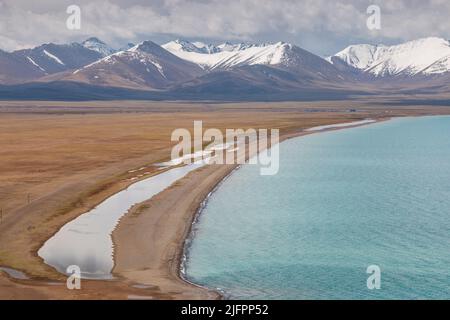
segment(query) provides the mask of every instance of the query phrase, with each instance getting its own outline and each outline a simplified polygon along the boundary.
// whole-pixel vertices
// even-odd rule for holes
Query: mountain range
[[[392,46],[363,44],[350,46],[339,52],[326,60],[335,65],[341,65],[358,70],[362,73],[370,75],[377,78],[398,77],[407,77],[439,75],[445,74],[450,71],[450,41],[439,38],[431,37]]]
[[[254,44],[242,43],[235,44],[227,43],[216,45],[178,40],[159,45],[151,41],[145,41],[136,45],[130,44],[121,50],[115,50],[97,38],[90,38],[81,43],[59,44],[48,43],[34,48],[10,52],[0,51],[0,99],[29,98],[51,98],[56,95],[63,96],[60,90],[67,90],[69,98],[74,95],[80,98],[107,97],[114,87],[128,98],[138,97],[148,99],[222,99],[226,100],[247,99],[305,99],[346,97],[350,95],[380,92],[414,90],[418,92],[432,88],[432,92],[448,92],[448,82],[450,74],[450,41],[440,38],[430,37],[392,46],[362,44],[352,45],[330,57],[322,58],[295,45],[283,42]]]

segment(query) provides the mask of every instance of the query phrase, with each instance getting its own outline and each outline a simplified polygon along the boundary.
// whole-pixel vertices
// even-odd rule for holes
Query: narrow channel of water
[[[6,273],[11,277],[15,279],[22,280],[26,280],[30,278],[26,275],[26,274],[21,271],[14,269],[6,267],[0,267],[0,271],[2,271]]]
[[[114,265],[113,256],[113,245],[111,234],[121,217],[134,205],[147,200],[159,193],[192,171],[200,168],[203,164],[194,163],[186,166],[174,168],[152,177],[142,180],[131,185],[126,189],[119,192],[108,198],[89,212],[85,213],[63,226],[53,237],[49,239],[39,251],[38,255],[44,259],[45,263],[53,267],[60,272],[65,274],[68,266],[75,265],[79,266],[83,278],[90,279],[112,279],[111,271]]]
[[[80,267],[82,277],[88,279],[112,279],[111,271],[114,265],[113,254],[113,244],[111,235],[121,217],[127,213],[131,207],[150,198],[159,193],[190,172],[205,165],[198,157],[204,157],[207,163],[210,152],[201,152],[201,154],[190,154],[163,164],[169,166],[179,164],[180,160],[193,159],[194,163],[186,166],[174,168],[152,177],[140,181],[133,184],[126,189],[115,194],[107,199],[90,211],[83,214],[65,225],[51,238],[45,244],[37,253],[43,259],[45,263],[53,267],[61,273],[65,274],[68,266],[75,265]],[[215,150],[227,150],[227,152],[234,152],[230,144],[216,145]],[[347,123],[344,126],[363,124],[370,120]],[[322,130],[327,128],[318,127],[317,129]],[[333,126],[342,126],[338,124]]]

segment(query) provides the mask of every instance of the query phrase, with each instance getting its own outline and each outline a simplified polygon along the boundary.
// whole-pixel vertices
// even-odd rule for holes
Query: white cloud
[[[144,37],[151,39],[154,34],[170,34],[181,37],[198,38],[261,40],[273,41],[286,39],[302,44],[305,39],[317,39],[315,48],[327,47],[326,42],[321,45],[320,41],[331,41],[338,45],[343,46],[354,39],[364,40],[368,42],[396,40],[407,40],[431,35],[447,37],[450,29],[450,2],[445,0],[432,0],[427,2],[416,0],[367,1],[355,0],[298,0],[210,0],[131,0],[126,1],[112,0],[89,1],[85,0],[46,0],[31,2],[27,0],[0,0],[0,48],[9,50],[36,45],[46,42],[56,42],[63,43],[94,35],[117,46],[129,41],[139,41]],[[380,5],[382,12],[382,30],[375,32],[369,31],[366,27],[366,7],[374,3]],[[77,31],[71,31],[65,28],[66,9],[69,4],[78,4],[82,10],[82,29]]]

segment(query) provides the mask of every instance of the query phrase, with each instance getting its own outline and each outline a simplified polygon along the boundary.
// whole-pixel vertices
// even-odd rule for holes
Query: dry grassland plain
[[[158,196],[126,215],[113,234],[116,250],[115,281],[83,281],[83,290],[68,291],[65,287],[65,278],[43,262],[36,252],[61,226],[93,207],[109,196],[128,186],[136,173],[128,172],[145,166],[144,178],[156,174],[155,164],[169,159],[173,143],[170,139],[173,130],[179,128],[193,129],[193,120],[202,120],[204,128],[217,128],[223,130],[227,128],[278,128],[283,137],[299,135],[302,130],[310,127],[372,118],[380,120],[392,117],[450,114],[450,107],[441,106],[394,106],[368,100],[349,101],[262,103],[208,103],[125,101],[91,102],[0,102],[0,207],[2,214],[0,224],[0,266],[13,268],[25,272],[30,280],[13,279],[0,272],[0,299],[28,298],[87,299],[115,298],[120,299],[135,297],[166,299],[191,298],[218,298],[217,294],[185,283],[178,276],[180,249],[198,205],[210,190],[232,168],[211,166],[192,173]],[[149,255],[135,263],[129,263],[146,248],[138,249],[141,242],[147,240],[146,235],[135,233],[137,226],[151,227],[160,222],[154,220],[157,213],[176,212],[180,215],[167,215],[165,223],[177,225],[177,231],[159,234],[158,238],[166,248],[164,252],[156,252],[157,257]],[[145,288],[135,286],[138,282],[148,284]]]

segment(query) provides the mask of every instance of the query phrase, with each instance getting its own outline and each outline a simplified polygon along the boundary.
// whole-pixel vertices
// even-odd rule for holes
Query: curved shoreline
[[[214,299],[223,298],[223,295],[189,281],[182,276],[181,271],[185,242],[191,234],[191,229],[196,215],[200,213],[201,205],[221,182],[231,173],[236,170],[236,166],[225,168],[219,168],[212,166],[208,167],[214,167],[206,170],[209,174],[200,173],[201,169],[196,170],[192,172],[186,177],[180,180],[196,180],[197,183],[191,181],[191,187],[198,189],[196,198],[185,195],[179,198],[170,197],[171,190],[166,190],[151,199],[137,205],[128,212],[125,216],[132,216],[141,205],[147,202],[153,202],[156,197],[158,202],[162,201],[183,202],[177,207],[185,212],[179,220],[171,221],[178,225],[180,234],[178,240],[167,245],[162,243],[161,256],[154,256],[161,264],[160,269],[164,271],[163,274],[171,279],[161,279],[160,274],[152,275],[147,278],[138,276],[139,280],[145,279],[144,283],[158,287],[160,282],[171,282],[170,290],[163,291],[164,286],[161,286],[162,291],[151,292],[152,296],[158,299],[162,299],[183,298],[188,299],[193,297],[197,299]],[[122,270],[117,274],[116,266],[121,259],[121,257],[114,256],[114,265],[113,274],[118,276],[121,281],[121,293],[129,291],[133,293],[132,285],[142,283],[135,278],[126,276],[130,270]],[[114,235],[118,229],[127,229],[127,217],[123,216],[124,219],[120,219],[112,234],[114,249],[118,248],[122,246],[124,242],[128,242],[128,238],[116,238]],[[102,289],[104,296],[114,295],[114,286],[104,281],[95,280],[93,287]],[[325,131],[306,132],[302,128],[294,129],[280,137],[280,142],[288,139],[305,135]],[[167,225],[155,225],[149,232],[156,232],[160,229],[170,228],[173,226]],[[135,258],[149,252],[145,251],[135,251]],[[173,288],[178,288],[182,291],[172,294]],[[59,293],[53,297],[60,296],[66,296],[66,293],[63,294]],[[143,272],[146,271],[148,266],[141,267]],[[29,281],[30,286],[38,279]],[[386,119],[386,117],[378,119],[378,121]],[[208,179],[208,183],[203,183],[205,179]],[[149,231],[144,229],[144,233]],[[97,296],[94,293],[92,297]],[[178,184],[178,181],[173,184]]]
[[[210,198],[229,177],[233,174],[240,169],[241,165],[238,165],[229,172],[224,178],[220,179],[217,183],[203,200],[200,205],[196,211],[194,216],[189,230],[188,235],[185,239],[182,248],[182,253],[181,260],[179,266],[179,277],[184,281],[192,285],[197,286],[206,290],[211,290],[207,287],[196,283],[188,279],[186,271],[186,264],[188,259],[189,253],[192,243],[195,237],[195,228],[201,216],[204,209],[205,209]],[[213,289],[218,293],[221,299],[225,299],[225,292],[217,288]]]
[[[185,239],[182,245],[182,252],[181,259],[178,270],[178,275],[181,280],[191,285],[208,290],[215,290],[220,297],[220,299],[226,299],[226,292],[217,288],[212,289],[200,284],[198,284],[188,278],[186,272],[186,264],[188,260],[190,247],[195,237],[195,228],[211,196],[219,189],[220,185],[226,181],[230,176],[238,171],[241,167],[241,165],[236,165],[228,174],[217,182],[210,190],[208,194],[198,205],[198,207],[192,220],[188,235]],[[391,120],[393,118],[379,118],[372,121],[362,122],[357,121],[354,125],[344,126],[347,122],[335,124],[324,127],[324,129],[316,130],[309,130],[314,128],[305,129],[299,132],[292,134],[287,134],[280,137],[280,144],[285,141],[291,139],[313,134],[328,132],[370,125],[385,121]]]
[[[208,127],[225,128],[279,128],[282,134],[295,137],[306,128],[330,124],[391,117],[448,115],[450,111],[446,106],[421,100],[420,105],[415,103],[400,105],[391,97],[376,95],[368,98],[351,97],[342,101],[239,102],[211,104],[207,101],[151,102],[138,101],[77,102],[19,101],[12,104],[6,100],[0,136],[2,146],[11,156],[1,160],[5,174],[3,188],[0,257],[0,265],[24,272],[31,279],[20,280],[9,277],[6,272],[0,272],[0,299],[127,299],[127,295],[151,296],[155,299],[170,299],[172,288],[164,294],[147,286],[136,285],[132,281],[115,273],[116,281],[85,280],[82,291],[66,291],[65,284],[66,277],[44,263],[37,253],[41,246],[63,226],[136,181],[131,178],[145,171],[132,173],[136,169],[165,161],[170,153],[171,146],[168,139],[174,128],[191,128],[192,121],[202,119]],[[189,188],[180,198],[173,197],[174,193],[168,192],[168,200],[160,196],[158,201],[184,203],[175,208],[186,213],[163,225],[164,217],[150,229],[141,229],[144,233],[155,232],[157,236],[161,235],[160,229],[173,228],[172,223],[180,226],[180,237],[166,241],[168,245],[162,246],[167,255],[154,255],[161,258],[159,268],[169,275],[175,284],[189,292],[190,286],[178,276],[177,255],[174,249],[184,242],[183,233],[192,222],[187,220],[196,214],[193,204],[199,204],[208,196],[208,190],[191,197]],[[192,188],[212,189],[212,181],[206,173],[220,180],[215,171],[226,171],[216,167],[194,173],[197,184],[190,184]],[[132,234],[114,238],[114,243],[123,248],[123,243],[135,240]],[[138,263],[143,254],[149,254],[146,248],[132,252]],[[143,281],[155,284],[161,281],[161,276],[150,277]],[[127,223],[138,218],[120,220],[121,229],[129,229]],[[139,268],[148,271],[149,265],[142,264]],[[28,193],[29,204],[24,198]],[[13,140],[8,138],[13,131]],[[123,258],[116,256],[117,262]]]

